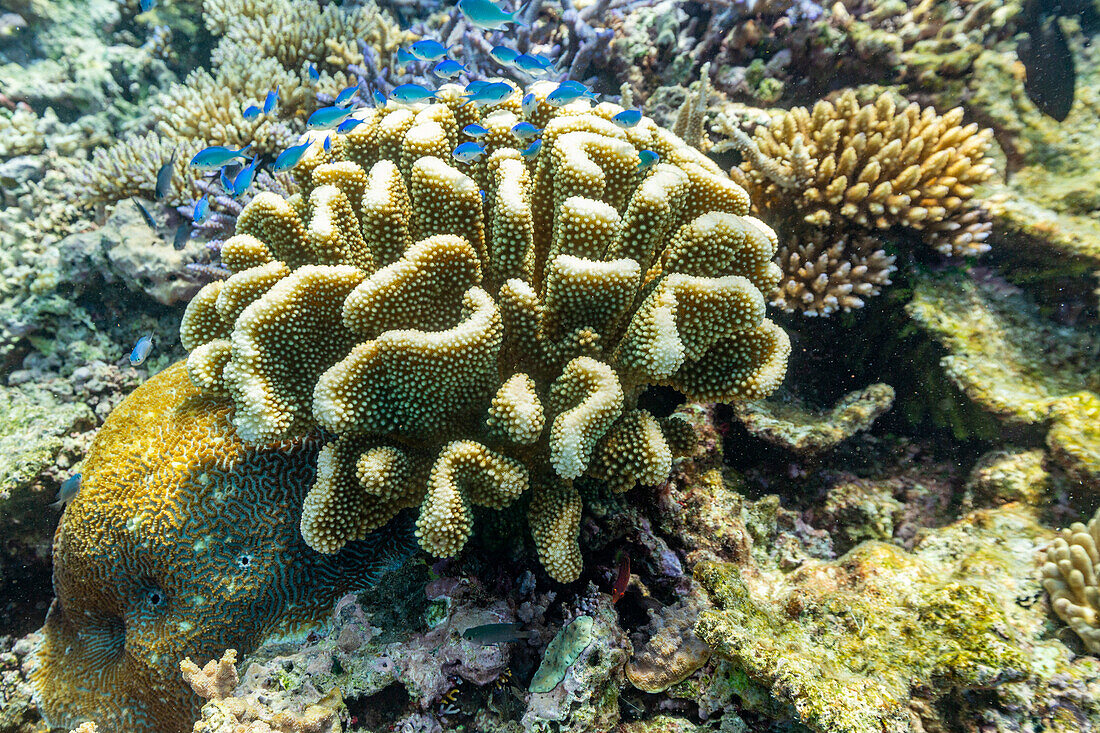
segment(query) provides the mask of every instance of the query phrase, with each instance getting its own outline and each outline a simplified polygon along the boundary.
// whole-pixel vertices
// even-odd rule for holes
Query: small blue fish
[[[386,96],[378,90],[374,90],[372,94],[373,99],[377,106],[381,107],[385,107],[387,102]]]
[[[515,50],[505,46],[498,45],[493,47],[489,53],[490,57],[495,61],[503,66],[508,66],[512,64],[520,54]]]
[[[518,12],[512,13],[507,13],[489,0],[459,0],[457,7],[470,23],[480,28],[493,30],[500,29],[507,23],[512,23],[522,26],[523,24],[514,19]]]
[[[398,86],[390,93],[390,98],[403,103],[412,103],[421,102],[427,99],[435,97],[435,93],[419,84],[406,83]]]
[[[547,96],[546,101],[553,106],[560,107],[567,105],[585,96],[585,90],[572,87],[568,87],[563,84],[559,86]]]
[[[254,119],[258,117],[261,111],[260,107],[256,105],[249,105],[243,112],[243,118],[250,120]]]
[[[326,136],[323,142],[322,146],[325,152],[331,152],[331,136]]]
[[[340,107],[344,106],[349,103],[358,91],[358,85],[353,85],[342,90],[335,99],[334,105]]]
[[[419,60],[428,61],[433,61],[444,57],[447,53],[449,49],[433,39],[423,39],[412,44],[410,48],[411,54]]]
[[[516,57],[513,64],[522,70],[534,75],[538,75],[546,72],[553,63],[544,57],[530,54],[521,54]]]
[[[365,123],[365,120],[352,117],[340,123],[336,128],[336,133],[345,134],[349,132],[359,125]]]
[[[475,93],[487,86],[490,82],[483,80],[473,80],[466,85],[464,91],[468,93]]]
[[[153,347],[152,335],[145,335],[140,338],[129,355],[129,361],[132,366],[139,366],[145,362]]]
[[[314,129],[327,129],[335,127],[346,119],[352,114],[353,110],[343,107],[331,106],[316,110],[309,117],[307,121],[307,127]]]
[[[522,99],[521,107],[523,111],[526,115],[530,116],[534,113],[538,106],[538,100],[533,92],[528,92]]]
[[[254,180],[256,169],[259,164],[259,156],[255,156],[253,160],[238,173],[233,180],[231,194],[234,199],[238,198],[246,192],[251,186]]]
[[[159,169],[156,177],[155,192],[155,198],[162,201],[167,195],[171,186],[171,181],[177,157],[178,148],[174,150],[170,160],[162,165]]]
[[[279,88],[278,86],[273,90],[267,93],[263,106],[263,113],[268,114],[274,110],[279,98]]]
[[[644,171],[656,164],[660,160],[660,156],[655,152],[647,149],[643,149],[638,153],[639,161],[639,170]]]
[[[204,195],[196,204],[193,210],[192,216],[193,224],[200,225],[206,222],[210,215],[210,209],[208,196]]]
[[[431,72],[438,77],[448,79],[453,79],[461,73],[467,71],[466,67],[453,59],[445,59],[434,66]]]
[[[57,500],[50,506],[57,509],[62,509],[78,495],[81,484],[81,473],[78,472],[73,474],[62,483],[57,494]]]
[[[130,199],[135,205],[146,224],[152,229],[157,229],[157,225],[155,221],[141,202],[137,198],[132,196]]]
[[[289,148],[278,155],[272,167],[272,172],[277,173],[295,166],[300,160],[311,145],[313,141],[307,141]]]
[[[315,82],[320,80],[320,76],[319,72],[314,64],[310,63],[307,67],[307,72],[310,79]]]
[[[486,84],[474,92],[466,95],[467,100],[467,104],[474,102],[490,105],[494,105],[499,103],[510,97],[514,92],[514,88],[506,82],[491,82]]]
[[[415,62],[418,60],[416,56],[407,50],[399,47],[396,52],[397,65],[404,67],[411,63]]]
[[[636,126],[640,121],[642,117],[642,111],[635,109],[629,109],[618,113],[612,117],[612,121],[618,126],[625,129]]]
[[[227,169],[229,167],[223,167],[220,172],[219,180],[222,187],[226,194],[232,196],[233,192],[233,183]]]
[[[154,8],[156,4],[156,0],[140,0],[139,5],[141,12],[147,12]]]
[[[512,134],[521,141],[525,141],[540,134],[543,131],[529,122],[524,121],[516,124],[511,129]]]
[[[524,158],[529,160],[535,158],[541,150],[542,144],[542,140],[536,139],[525,149],[519,154]]]
[[[455,149],[452,154],[455,159],[464,163],[469,163],[477,161],[486,151],[484,147],[478,143],[474,142],[465,142],[458,145]]]
[[[245,157],[245,153],[251,147],[251,143],[238,150],[221,146],[212,146],[204,149],[195,155],[189,163],[190,167],[206,170],[212,170],[223,166],[237,157]]]
[[[488,129],[476,123],[471,123],[463,128],[463,133],[471,137],[478,138],[485,136],[489,133]]]

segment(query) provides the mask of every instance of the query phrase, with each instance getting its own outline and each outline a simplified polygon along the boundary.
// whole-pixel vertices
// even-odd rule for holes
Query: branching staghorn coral
[[[714,147],[715,153],[737,147],[746,158],[730,175],[749,191],[761,216],[779,229],[789,244],[784,246],[785,276],[775,303],[785,309],[821,315],[862,306],[862,298],[876,294],[893,269],[893,259],[869,242],[870,231],[900,226],[923,232],[928,243],[942,255],[961,256],[985,253],[990,225],[980,202],[974,199],[974,187],[993,175],[992,161],[985,154],[992,132],[961,124],[963,111],[959,108],[942,115],[914,104],[900,108],[889,95],[881,95],[874,104],[860,106],[854,91],[847,91],[834,103],[819,101],[812,111],[799,107],[776,116],[770,126],[758,128],[751,139],[729,117],[719,116],[716,130],[728,138]]]
[[[510,131],[522,114],[515,94],[485,116],[463,102],[460,87],[444,86],[437,104],[366,110],[363,124],[332,140],[331,155],[315,144],[293,171],[303,192],[289,200],[263,193],[245,207],[220,254],[233,277],[209,284],[192,300],[180,328],[190,376],[201,389],[233,399],[236,431],[243,439],[264,445],[324,429],[335,436],[320,452],[318,477],[303,506],[302,535],[313,548],[331,553],[385,523],[404,508],[420,506],[417,534],[423,547],[439,557],[455,555],[473,530],[473,508],[524,507],[540,560],[553,578],[568,582],[580,574],[579,524],[583,505],[574,481],[584,474],[620,491],[666,479],[673,455],[666,432],[678,430],[634,405],[648,385],[668,385],[695,399],[733,401],[764,397],[781,382],[790,346],[785,333],[764,317],[764,296],[778,281],[773,233],[747,214],[749,197],[705,157],[647,119],[625,131],[609,121],[621,107],[581,101],[557,110],[544,100],[556,86],[547,82],[531,88],[539,102],[527,119],[544,130],[541,155],[525,162]],[[458,170],[446,159],[475,119],[488,128],[486,159]],[[638,164],[639,149],[656,150],[663,162],[643,173]]]
[[[1081,639],[1087,649],[1094,654],[1100,654],[1100,582],[1097,578],[1100,565],[1100,511],[1086,524],[1077,522],[1062,531],[1047,550],[1042,568],[1043,585],[1050,597],[1051,606],[1055,612]]]

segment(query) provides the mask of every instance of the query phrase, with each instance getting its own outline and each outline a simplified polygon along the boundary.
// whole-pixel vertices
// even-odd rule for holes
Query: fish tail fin
[[[250,142],[238,151],[238,155],[243,155],[252,147],[252,143]]]

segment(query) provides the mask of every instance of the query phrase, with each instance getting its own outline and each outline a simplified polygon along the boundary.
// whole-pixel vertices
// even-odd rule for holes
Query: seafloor
[[[1100,518],[1100,412],[1100,3],[1095,0],[532,0],[498,30],[435,0],[330,3],[309,0],[3,0],[0,24],[0,733],[359,731],[811,731],[815,733],[1100,732]],[[449,157],[465,122],[485,122],[490,152],[505,145],[486,106],[390,102],[391,116],[314,145],[297,168],[273,173],[271,164],[346,87],[365,112],[404,82],[439,88],[432,61],[397,59],[397,51],[433,37],[466,67],[457,81],[504,79],[518,89],[500,108],[545,129],[545,146],[460,164]],[[489,418],[435,419],[486,351],[422,347],[423,363],[394,362],[340,381],[327,367],[402,337],[474,323],[497,295],[474,286],[509,278],[499,292],[505,342],[483,385]],[[251,145],[261,171],[234,197],[187,165],[203,147]],[[359,333],[336,346],[314,334],[341,333],[340,301],[300,285],[310,267],[379,286],[359,300]],[[418,236],[472,233],[449,163],[471,172],[478,228],[484,205],[488,249]],[[663,146],[662,164],[613,167],[641,130]],[[546,102],[562,80],[583,82],[604,104]],[[680,192],[636,216],[639,180]],[[655,367],[676,318],[682,369]],[[493,247],[524,229],[536,244],[512,261]],[[415,377],[405,412],[386,423],[405,368]],[[497,59],[496,46],[551,60],[547,69]],[[647,256],[625,234],[596,250],[602,227],[653,239]],[[267,288],[289,294],[266,322],[259,305]],[[347,196],[398,190],[374,209]],[[542,320],[522,331],[526,292]],[[618,348],[597,331],[623,317]],[[634,107],[646,116],[633,126],[611,115]],[[336,406],[309,414],[314,388]],[[272,109],[245,113],[278,89]],[[714,372],[750,374],[732,387]]]

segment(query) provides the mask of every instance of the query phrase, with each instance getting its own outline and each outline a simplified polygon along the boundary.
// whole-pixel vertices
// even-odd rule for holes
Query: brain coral
[[[993,175],[992,159],[984,157],[993,133],[974,124],[962,125],[963,110],[959,107],[939,116],[933,107],[900,106],[886,93],[873,103],[861,106],[854,91],[848,90],[833,103],[821,100],[810,110],[800,107],[778,114],[768,126],[759,126],[751,140],[725,114],[718,118],[719,131],[730,138],[714,147],[715,152],[736,146],[746,158],[730,175],[749,191],[762,217],[779,228],[785,239],[780,251],[785,274],[779,290],[772,296],[775,306],[816,316],[863,306],[863,298],[875,295],[894,269],[893,259],[875,244],[875,232],[899,226],[922,232],[929,245],[943,255],[966,256],[988,251],[989,215],[974,196],[974,187]]]
[[[54,727],[71,727],[93,718],[103,731],[154,733],[189,730],[202,702],[179,677],[179,663],[186,655],[206,661],[228,647],[251,651],[268,634],[293,631],[298,624],[323,620],[340,594],[368,585],[412,548],[411,532],[397,528],[331,556],[314,552],[303,543],[297,528],[298,509],[315,473],[316,440],[259,449],[242,443],[229,424],[230,404],[201,394],[189,381],[182,363],[161,373],[131,394],[104,423],[85,460],[80,494],[67,508],[54,542],[54,603],[47,618],[32,677],[42,715]]]
[[[620,491],[666,479],[673,455],[664,432],[674,428],[635,405],[648,385],[668,385],[695,399],[733,401],[764,397],[781,382],[790,348],[786,335],[764,316],[764,295],[778,283],[774,233],[747,213],[750,198],[711,161],[647,119],[625,131],[609,121],[622,108],[606,103],[590,109],[586,101],[557,109],[544,101],[554,84],[533,86],[538,104],[526,118],[544,130],[541,154],[529,161],[520,156],[510,130],[522,117],[517,93],[487,114],[464,102],[459,87],[444,86],[436,103],[362,111],[363,123],[346,135],[334,135],[328,154],[317,143],[293,171],[303,192],[288,199],[262,193],[245,207],[221,255],[233,277],[206,285],[189,306],[180,329],[191,379],[210,394],[229,395],[235,406],[233,422],[243,440],[261,444],[292,440],[321,427],[333,435],[320,452],[317,479],[304,503],[301,530],[310,547],[329,553],[381,526],[404,507],[420,506],[417,535],[423,548],[441,557],[457,554],[472,533],[474,508],[524,507],[538,555],[553,578],[572,581],[581,571],[578,537],[582,503],[573,481],[586,474]],[[488,128],[486,159],[457,169],[448,158],[473,120]],[[644,172],[637,163],[640,149],[656,150],[663,162]]]

